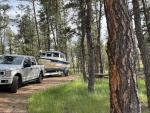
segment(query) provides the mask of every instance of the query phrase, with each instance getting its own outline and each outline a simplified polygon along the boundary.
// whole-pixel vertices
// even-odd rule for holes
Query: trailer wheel
[[[37,83],[41,83],[43,79],[43,75],[41,71],[39,75],[39,76],[36,81]]]
[[[18,88],[18,76],[15,76],[13,79],[10,90],[11,93],[16,93]]]

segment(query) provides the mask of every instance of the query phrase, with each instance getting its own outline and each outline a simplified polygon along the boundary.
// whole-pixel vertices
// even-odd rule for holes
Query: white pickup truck
[[[4,55],[0,56],[0,87],[4,88],[5,86],[10,89],[10,92],[15,93],[16,93],[18,88],[22,86],[22,84],[27,83],[25,82],[30,82],[34,80],[36,80],[37,83],[41,83],[43,79],[43,77],[45,73],[44,65],[37,65],[37,63],[35,57],[31,56],[19,55]]]

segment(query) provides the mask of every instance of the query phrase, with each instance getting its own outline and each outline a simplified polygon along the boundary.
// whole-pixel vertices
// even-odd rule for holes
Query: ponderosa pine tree
[[[144,16],[145,20],[144,18],[146,24],[148,35],[149,37],[148,37],[150,41],[150,15],[149,13],[150,7],[149,9],[150,5],[149,7],[148,2],[147,0],[142,0],[143,8],[143,12]]]
[[[89,78],[88,87],[88,91],[93,92],[94,90],[95,76],[95,65],[93,64],[95,64],[94,60],[95,62],[94,53],[94,47],[92,34],[91,30],[91,26],[92,12],[92,0],[88,0],[86,1],[87,3],[87,12],[86,23],[87,21],[86,26],[87,39],[88,57],[89,61],[88,59],[89,64],[88,62],[89,68]]]
[[[132,0],[133,6],[133,10],[134,18],[135,26],[136,36],[138,41],[138,45],[141,53],[142,62],[144,66],[145,80],[147,92],[148,105],[150,109],[150,58],[148,52],[148,48],[143,34],[142,29],[141,19],[140,14],[140,10],[139,1],[137,0]]]
[[[86,23],[85,18],[85,0],[80,0],[80,6],[81,20],[81,31],[82,29],[81,36],[81,44],[82,58],[82,67],[83,79],[86,83],[87,82],[86,71],[86,65],[85,52],[85,43],[84,45],[85,41],[85,21]]]
[[[105,11],[109,36],[107,46],[107,51],[109,63],[109,73],[110,93],[110,113],[141,113],[140,101],[139,101],[137,85],[137,77],[135,69],[134,52],[133,35],[132,20],[129,14],[130,14],[126,0],[104,0]]]

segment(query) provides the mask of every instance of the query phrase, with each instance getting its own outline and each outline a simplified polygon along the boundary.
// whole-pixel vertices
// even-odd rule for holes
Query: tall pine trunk
[[[87,16],[86,20],[87,18],[86,22],[87,20],[86,28],[87,32],[86,30],[87,34],[87,39],[88,53],[88,57],[89,61],[88,59],[89,72],[89,76],[88,89],[89,92],[93,92],[94,90],[95,77],[94,73],[95,75],[95,65],[94,67],[95,62],[93,61],[95,61],[94,54],[94,47],[92,34],[91,29],[91,25],[92,11],[92,0],[88,0],[86,1],[87,3]]]
[[[46,15],[47,27],[47,34],[46,32],[47,38],[47,50],[50,50],[51,44],[50,33],[50,29],[49,24],[50,26],[49,21],[49,17],[48,6],[46,6]]]
[[[104,0],[105,11],[109,36],[107,46],[107,51],[109,63],[109,73],[110,93],[110,113],[141,113],[141,108],[139,99],[138,95],[137,82],[137,78],[135,69],[134,56],[133,32],[131,23],[132,23],[131,17],[129,15],[129,10],[125,0]]]
[[[85,44],[84,46],[85,38],[85,13],[84,0],[80,0],[80,4],[81,16],[81,24],[82,34],[81,39],[81,43],[82,57],[82,67],[83,79],[85,83],[87,81],[86,72],[86,64],[85,60],[86,62],[85,55]]]
[[[146,4],[147,1],[146,0],[142,0],[143,8],[143,12],[145,19],[147,29],[149,36],[149,41],[150,39],[150,25],[149,20],[150,22],[150,16],[149,11],[147,11],[148,8]]]
[[[139,1],[137,0],[132,0],[133,4],[134,19],[135,25],[135,29],[138,42],[138,44],[141,54],[142,61],[144,66],[145,80],[146,78],[145,82],[146,80],[146,87],[147,91],[148,105],[150,109],[150,58],[148,54],[148,50],[144,36],[142,32],[140,12]]]
[[[100,73],[103,73],[104,70],[103,69],[102,54],[101,50],[102,52],[102,47],[100,42],[101,32],[101,25],[102,11],[102,0],[100,0],[100,8],[99,15],[98,28],[98,35],[97,39],[98,45],[97,43],[98,47],[97,45],[99,59],[100,67]]]
[[[41,47],[39,34],[38,25],[36,16],[35,5],[34,0],[32,2],[33,6],[34,14],[35,23],[37,36],[38,44],[38,49],[41,50]]]

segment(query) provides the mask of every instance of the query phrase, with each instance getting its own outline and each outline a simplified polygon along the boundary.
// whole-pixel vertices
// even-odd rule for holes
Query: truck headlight
[[[3,73],[2,77],[10,77],[11,76],[11,72],[13,71],[10,70],[8,71],[4,71],[4,75]]]

